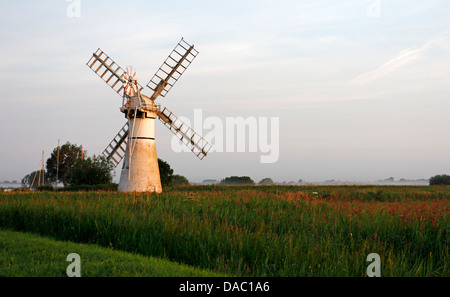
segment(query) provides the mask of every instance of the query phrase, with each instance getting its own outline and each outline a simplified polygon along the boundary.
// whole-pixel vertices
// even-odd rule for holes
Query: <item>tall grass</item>
[[[367,264],[366,258],[369,253],[377,253],[381,256],[382,276],[449,276],[448,261],[448,221],[450,188],[412,187],[371,187],[367,186],[317,187],[266,186],[216,187],[181,187],[159,195],[109,192],[49,193],[22,193],[0,194],[0,227],[34,232],[60,239],[86,243],[93,243],[135,253],[165,258],[178,262],[240,276],[365,276]]]
[[[194,268],[165,260],[113,250],[109,248],[63,241],[59,241],[33,234],[4,230],[0,230],[0,277],[67,277],[66,268],[71,263],[67,261],[67,256],[76,251],[81,257],[81,276],[86,277],[220,277],[224,275]]]

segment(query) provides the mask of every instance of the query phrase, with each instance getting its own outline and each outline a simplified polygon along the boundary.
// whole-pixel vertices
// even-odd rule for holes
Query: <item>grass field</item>
[[[365,258],[371,253],[378,253],[381,258],[381,276],[450,276],[448,262],[448,223],[450,187],[340,186],[244,186],[236,187],[214,186],[200,187],[194,186],[171,189],[160,195],[110,192],[17,192],[0,194],[0,227],[44,235],[54,239],[96,245],[135,254],[160,258],[195,267],[235,276],[365,276],[368,263]],[[1,237],[0,244],[4,245],[9,239]]]
[[[94,245],[80,244],[63,241],[59,241],[33,234],[4,230],[0,230],[0,277],[62,277],[67,276],[66,269],[72,262],[67,260],[67,256],[72,253],[80,254],[81,262],[81,277],[108,277],[112,276],[131,277],[212,277],[223,276],[222,274],[206,271],[160,259],[123,252]]]

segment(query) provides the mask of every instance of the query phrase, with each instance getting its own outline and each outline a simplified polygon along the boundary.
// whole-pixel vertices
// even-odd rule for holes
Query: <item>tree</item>
[[[186,177],[179,175],[173,175],[173,185],[188,185],[190,184],[188,179]]]
[[[429,183],[431,185],[450,185],[450,176],[448,175],[437,175],[430,178]]]
[[[67,182],[69,186],[88,185],[96,185],[111,184],[113,177],[112,173],[114,168],[114,164],[103,156],[97,157],[88,157],[83,160],[81,158],[77,160],[76,164],[69,172],[67,176]]]
[[[220,182],[220,184],[225,185],[247,185],[251,184],[252,186],[254,183],[254,182],[250,177],[246,176],[242,176],[240,177],[236,176],[232,176],[224,179]]]
[[[87,154],[82,151],[82,146],[78,146],[74,144],[68,142],[59,148],[59,163],[58,160],[58,147],[55,148],[46,162],[46,169],[48,173],[49,179],[53,182],[62,182],[65,187],[69,183],[67,179],[70,172],[74,167],[77,161],[82,159],[82,156]],[[58,180],[55,179],[58,177]]]
[[[273,180],[270,178],[266,178],[262,179],[259,183],[261,185],[269,185],[274,184]]]
[[[166,162],[161,159],[158,158],[158,162],[162,187],[171,186],[173,182],[173,169],[171,169],[170,165]]]
[[[41,180],[42,178],[42,171],[34,171],[30,173],[24,176],[24,177],[21,181],[22,187],[31,188],[37,188],[39,184],[39,176],[41,173]],[[50,178],[49,180],[47,172],[44,171],[44,185],[51,183]],[[42,179],[41,181],[41,186],[42,184]]]

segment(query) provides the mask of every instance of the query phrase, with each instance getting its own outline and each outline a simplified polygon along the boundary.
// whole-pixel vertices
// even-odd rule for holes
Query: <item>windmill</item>
[[[131,67],[124,70],[99,48],[86,64],[118,94],[122,97],[122,104],[120,111],[125,114],[126,122],[103,152],[103,155],[117,166],[124,159],[122,167],[119,185],[119,190],[127,192],[144,192],[151,191],[161,193],[162,189],[155,143],[155,120],[158,119],[175,135],[201,160],[208,154],[212,146],[168,109],[154,102],[160,96],[165,97],[198,54],[193,45],[189,44],[182,38],[146,86],[153,92],[150,97],[141,93],[144,88],[140,85],[136,76],[136,71]]]

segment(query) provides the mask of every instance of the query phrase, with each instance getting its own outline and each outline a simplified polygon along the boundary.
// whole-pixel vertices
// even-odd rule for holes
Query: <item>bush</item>
[[[114,183],[107,183],[107,184],[87,185],[75,185],[64,188],[65,191],[117,191],[118,189],[118,184]]]
[[[246,176],[236,177],[238,176],[232,176],[224,179],[220,182],[220,184],[225,185],[253,185],[254,183],[254,182],[250,177]]]
[[[21,182],[23,188],[31,188],[35,189],[38,188],[39,180],[42,184],[42,181],[40,181],[40,176],[42,175],[42,171],[38,170],[39,171],[34,171],[24,176]],[[49,177],[48,172],[44,171],[44,185],[49,185],[52,181]]]
[[[450,185],[450,176],[448,175],[437,175],[430,178],[429,183],[431,185]]]
[[[45,185],[41,186],[38,186],[36,190],[39,191],[54,191],[54,190],[53,186],[49,185]]]
[[[173,182],[173,170],[167,162],[163,160],[158,158],[158,162],[160,174],[161,184],[163,188],[166,187],[172,186]]]
[[[45,177],[49,179],[52,182],[62,182],[64,186],[68,186],[68,179],[71,172],[79,162],[80,159],[83,159],[83,156],[86,155],[86,151],[83,151],[82,146],[79,146],[68,142],[60,147],[55,148],[46,162],[46,173]],[[56,181],[56,176],[58,176],[58,181]]]
[[[188,185],[190,184],[188,179],[185,177],[181,175],[173,175],[173,180],[172,184],[175,186],[180,185]]]
[[[78,159],[77,163],[72,170],[68,173],[67,180],[69,186],[90,185],[99,185],[108,184],[112,183],[112,170],[114,169],[114,165],[103,156],[98,157],[89,157],[83,160]]]
[[[259,183],[261,185],[269,185],[274,184],[273,180],[270,178],[266,178],[262,179]]]

